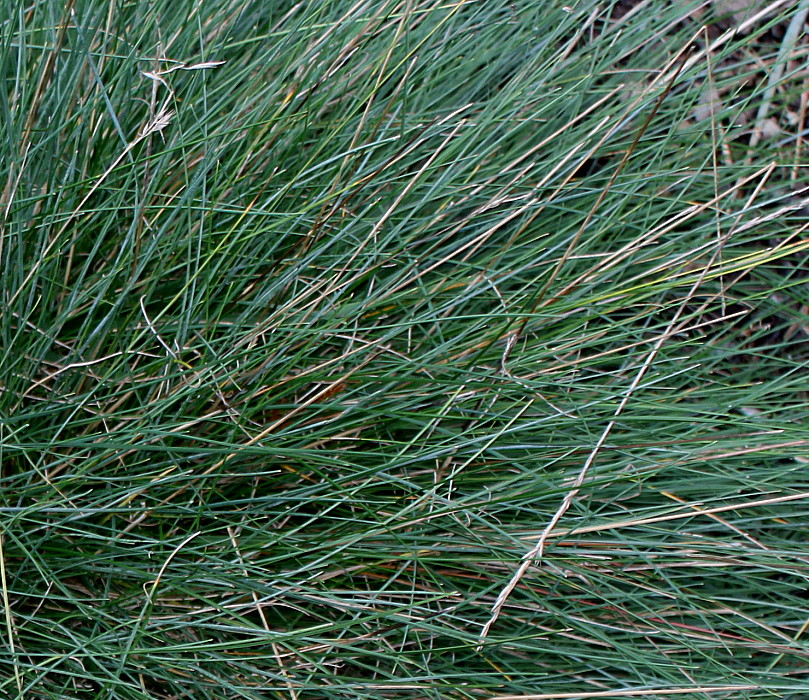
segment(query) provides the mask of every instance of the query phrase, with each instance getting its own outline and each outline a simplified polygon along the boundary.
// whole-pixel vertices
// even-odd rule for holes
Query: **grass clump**
[[[799,698],[806,693],[808,547],[800,528],[809,514],[807,364],[809,358],[803,144],[805,4],[776,3],[734,26],[688,3],[390,2],[261,3],[250,0],[131,3],[73,2],[4,5],[0,46],[3,74],[0,418],[3,645],[0,690],[18,698],[403,698],[574,697]]]

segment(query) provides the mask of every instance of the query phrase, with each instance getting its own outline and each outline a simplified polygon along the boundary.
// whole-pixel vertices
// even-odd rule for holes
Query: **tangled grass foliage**
[[[31,700],[491,698],[806,698],[809,475],[807,220],[805,159],[807,2],[771,1],[724,21],[705,3],[459,0],[42,2],[7,1],[0,9],[2,144],[0,188],[0,571],[5,644],[0,647],[0,695]]]

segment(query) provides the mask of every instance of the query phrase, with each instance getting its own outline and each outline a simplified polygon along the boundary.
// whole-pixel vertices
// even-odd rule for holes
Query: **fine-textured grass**
[[[809,304],[804,201],[805,47],[794,18],[808,3],[776,2],[741,29],[685,2],[502,2],[498,0],[192,1],[6,0],[0,9],[0,170],[0,459],[1,611],[0,696],[18,698],[553,698],[800,698],[808,695],[809,480]],[[756,133],[756,120],[781,132]]]

